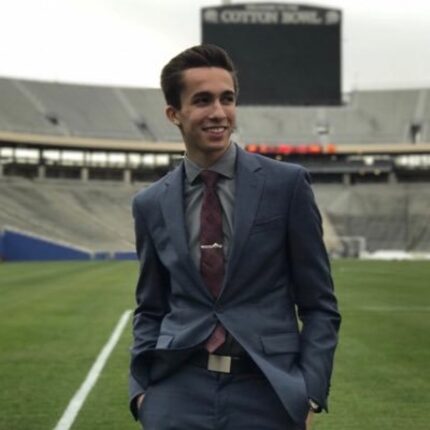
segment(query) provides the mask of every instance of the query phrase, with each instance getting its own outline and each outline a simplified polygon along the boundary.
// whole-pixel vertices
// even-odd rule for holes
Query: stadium
[[[100,87],[7,79],[0,79],[1,98],[0,115],[2,211],[0,220],[3,227],[1,256],[4,260],[29,259],[16,250],[13,237],[32,237],[40,246],[42,238],[60,242],[62,247],[69,243],[72,254],[83,252],[89,258],[133,258],[133,233],[130,225],[118,231],[118,219],[128,219],[131,195],[145,184],[162,176],[179,161],[184,151],[179,132],[166,121],[163,110],[164,102],[161,90]],[[430,144],[430,89],[359,91],[347,95],[348,100],[338,107],[240,106],[236,140],[247,150],[305,166],[312,175],[316,196],[323,214],[327,246],[333,256],[355,257],[385,251],[411,257],[430,253]],[[47,259],[52,259],[51,247],[46,244]],[[35,259],[43,259],[44,254],[37,249]]]
[[[185,148],[178,130],[165,119],[162,89],[63,83],[15,78],[0,78],[0,289],[3,298],[0,305],[0,385],[0,429],[127,429],[138,428],[128,415],[126,385],[130,332],[124,329],[132,308],[137,269],[130,201],[135,193],[173,169],[182,159]],[[271,96],[263,93],[261,104],[239,102],[235,141],[249,152],[304,166],[311,174],[315,196],[323,218],[324,239],[333,264],[333,274],[345,323],[337,360],[330,414],[315,420],[314,430],[358,429],[426,429],[430,421],[428,328],[430,261],[430,87],[410,89],[356,90],[312,104],[308,98],[290,103],[269,101]],[[114,345],[106,352],[107,342],[120,326]],[[90,372],[96,380],[90,388],[84,386]],[[80,399],[83,403],[73,410],[70,405]]]

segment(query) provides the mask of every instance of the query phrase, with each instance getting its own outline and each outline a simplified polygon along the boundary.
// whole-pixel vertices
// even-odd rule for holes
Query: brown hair
[[[190,68],[207,67],[217,67],[222,68],[230,72],[233,79],[236,95],[238,94],[239,88],[236,69],[231,59],[225,50],[215,45],[207,44],[203,44],[192,47],[182,52],[170,60],[164,67],[161,74],[161,87],[167,104],[179,110],[181,106],[180,95],[184,87],[182,77],[182,72]]]

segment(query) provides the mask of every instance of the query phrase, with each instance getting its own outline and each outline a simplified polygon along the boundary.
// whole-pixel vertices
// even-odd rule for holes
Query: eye
[[[209,98],[206,96],[199,96],[194,99],[194,104],[199,105],[205,105],[209,103]]]
[[[233,94],[227,94],[222,97],[222,102],[225,104],[230,104],[235,103],[235,95]]]

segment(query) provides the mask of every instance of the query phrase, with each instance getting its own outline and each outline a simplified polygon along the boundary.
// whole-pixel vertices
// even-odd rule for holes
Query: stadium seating
[[[132,251],[134,247],[133,229],[130,205],[133,194],[138,190],[139,186],[118,185],[113,183],[108,186],[96,182],[84,183],[79,181],[75,183],[69,181],[51,180],[36,182],[16,178],[0,181],[0,227],[7,226],[62,241],[94,251]]]
[[[417,116],[416,121],[422,125],[422,140],[425,142],[430,142],[430,88],[425,90],[421,90],[420,95],[420,100],[418,112]]]
[[[142,185],[128,185],[120,183],[107,183],[54,180],[32,181],[17,178],[0,180],[0,227],[8,226],[59,240],[94,251],[134,251],[134,239],[130,205],[132,196]],[[430,252],[430,189],[423,184],[371,185],[360,184],[353,187],[317,184],[314,187],[317,200],[323,214],[326,245],[334,254],[345,238],[363,237],[368,251],[385,250],[400,250]]]
[[[301,143],[318,142],[318,136],[312,125],[316,123],[316,108],[310,108],[269,107],[255,106],[239,106],[238,111],[238,130],[241,141],[248,142],[260,142],[270,144],[274,144],[284,142]]]
[[[427,184],[376,184],[368,185],[362,184],[351,187],[338,185],[329,185],[315,184],[314,188],[318,202],[339,238],[346,237],[363,237],[366,243],[366,250],[372,252],[378,250],[403,250],[417,252],[430,252],[430,190]]]
[[[12,132],[51,137],[62,136],[130,140],[136,142],[180,142],[180,131],[166,120],[164,113],[165,102],[160,89],[101,87],[8,79],[0,79],[0,132]],[[85,180],[48,179],[27,180],[10,175],[11,147],[8,155],[4,155],[0,180],[0,230],[6,226],[59,240],[97,252],[133,251],[134,242],[130,209],[131,197],[141,185],[119,182],[127,176],[118,168],[118,182],[96,181],[104,176],[80,171],[79,164],[73,177]],[[284,143],[295,145],[314,143],[364,144],[389,143],[394,145],[411,141],[414,126],[421,142],[430,142],[430,89],[413,90],[358,91],[351,93],[343,106],[320,107],[238,106],[238,138],[243,143],[259,143],[273,145]],[[390,183],[391,164],[381,159],[372,160],[372,167],[380,173],[374,177],[384,176],[386,184],[362,184],[348,176],[365,167],[362,160],[345,159],[336,161],[336,175],[347,175],[335,184],[315,183],[316,196],[323,214],[326,244],[334,254],[349,241],[362,240],[369,252],[382,249],[430,252],[430,191],[428,185],[419,182],[420,176],[412,178],[416,182]],[[52,177],[55,164],[37,166],[37,158],[12,168],[33,168],[30,177]],[[311,159],[308,167],[313,175],[333,173],[327,160]],[[155,167],[139,166],[135,169],[141,176],[128,175],[128,180],[141,180],[146,169],[156,173]]]
[[[4,79],[0,79],[0,129],[3,131],[24,132],[28,132],[55,135],[61,134],[59,130],[48,121],[45,118],[43,113],[39,108],[23,91],[19,81]]]
[[[165,103],[160,89],[117,88],[6,79],[0,79],[0,130],[59,135],[152,141],[177,142],[181,140],[179,131],[166,120],[164,113]],[[321,142],[330,142],[342,144],[403,143],[411,141],[411,126],[418,123],[422,141],[430,141],[430,89],[417,90],[382,90],[352,92],[343,106],[329,107],[240,106],[240,97],[238,112],[238,133],[243,143],[290,143],[295,144]]]
[[[122,92],[133,107],[136,112],[139,112],[147,127],[152,133],[154,140],[163,141],[181,141],[181,137],[177,128],[167,121],[164,112],[165,106],[165,102],[161,92],[159,89],[148,89],[144,90],[128,89],[121,89]]]
[[[63,129],[65,134],[93,137],[106,137],[130,139],[142,139],[142,135],[132,121],[131,115],[122,104],[113,88],[58,84],[50,84],[43,82],[29,81],[23,83],[29,93],[37,99],[48,115],[58,119],[58,128]]]

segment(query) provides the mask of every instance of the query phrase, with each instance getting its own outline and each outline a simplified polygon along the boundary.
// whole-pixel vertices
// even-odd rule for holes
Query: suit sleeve
[[[131,350],[131,365],[129,381],[130,407],[135,419],[137,415],[135,401],[137,396],[144,392],[149,382],[149,376],[150,362],[142,356],[144,352],[155,347],[159,332],[162,319],[168,311],[168,296],[170,287],[168,274],[158,257],[153,241],[145,223],[143,211],[135,197],[132,205],[135,230],[136,251],[140,265],[139,274],[136,290],[136,301],[137,305],[134,312],[133,325],[133,344]]]
[[[291,277],[298,314],[302,324],[300,336],[300,364],[306,384],[309,397],[326,410],[335,349],[337,344],[338,332],[341,320],[337,305],[330,269],[330,264],[323,240],[322,223],[321,216],[316,204],[311,188],[309,175],[304,169],[300,169],[298,175],[290,209],[289,220],[289,254],[291,265]]]

